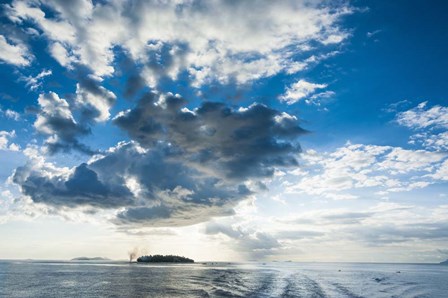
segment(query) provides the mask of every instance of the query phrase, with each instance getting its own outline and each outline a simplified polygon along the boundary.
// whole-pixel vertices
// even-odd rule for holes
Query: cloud
[[[187,102],[178,95],[148,93],[141,98],[136,108],[119,113],[114,119],[114,123],[127,132],[131,138],[139,142],[142,146],[150,147],[161,141],[169,142],[174,148],[178,148],[189,162],[194,163],[199,167],[205,167],[209,170],[229,178],[239,178],[271,176],[274,172],[275,167],[297,166],[296,156],[301,150],[295,139],[305,132],[298,124],[297,118],[286,113],[282,113],[260,104],[253,104],[247,108],[241,108],[234,110],[222,103],[212,102],[203,102],[199,107],[192,111],[185,107]]]
[[[31,22],[44,33],[50,45],[50,52],[61,65],[69,68],[78,63],[90,68],[97,77],[111,76],[115,70],[113,63],[116,57],[115,47],[119,47],[140,65],[147,84],[153,86],[160,75],[175,78],[184,71],[190,75],[195,86],[200,86],[215,81],[222,83],[234,81],[242,84],[284,72],[290,73],[300,70],[305,61],[297,58],[292,48],[307,51],[312,43],[319,43],[323,46],[341,43],[349,35],[337,25],[341,17],[351,12],[351,8],[344,4],[331,6],[322,1],[284,1],[280,2],[264,1],[223,1],[217,0],[204,2],[190,1],[126,1],[93,4],[89,1],[64,2],[55,0],[46,2],[45,8],[54,13],[46,15],[40,5],[33,1],[15,1],[3,6],[8,18],[14,23]]]
[[[389,104],[388,104],[386,108],[385,108],[381,110],[387,113],[397,113],[399,109],[401,109],[409,106],[411,103],[410,101],[405,99],[406,100],[403,100]]]
[[[396,114],[396,122],[401,125],[409,128],[416,132],[410,137],[409,142],[411,144],[419,144],[430,150],[443,151],[448,150],[448,107],[436,105],[429,108],[427,102],[422,102],[416,107]]]
[[[447,255],[448,255],[448,249],[437,249],[437,250],[440,254]]]
[[[211,222],[206,225],[205,234],[210,235],[217,235],[222,234],[228,237],[232,240],[229,244],[238,252],[244,254],[249,258],[256,258],[265,257],[269,255],[275,254],[277,250],[281,247],[281,243],[274,237],[268,233],[251,229],[244,228],[240,226],[234,226],[215,222]]]
[[[33,59],[33,55],[29,54],[27,47],[23,44],[17,41],[14,43],[9,43],[4,35],[0,35],[0,61],[17,66],[28,66]]]
[[[336,209],[328,210],[322,209],[324,210],[318,210],[301,213],[300,215],[292,218],[282,219],[277,219],[281,223],[286,223],[304,225],[309,225],[315,228],[318,226],[345,225],[350,225],[359,224],[373,216],[375,212],[367,211],[360,212],[358,211],[353,211],[345,209]]]
[[[69,105],[65,99],[61,98],[54,92],[44,93],[39,95],[38,101],[40,109],[37,116],[34,126],[37,131],[50,137],[46,141],[46,145],[50,153],[54,153],[60,151],[68,151],[73,148],[85,152],[92,152],[77,140],[79,137],[90,133],[90,129],[81,123],[78,123],[74,118]]]
[[[145,149],[136,144],[132,143],[121,143],[104,154],[93,157],[89,163],[80,165],[71,169],[57,167],[50,163],[33,159],[25,166],[17,168],[13,177],[13,181],[20,186],[22,193],[29,196],[35,203],[43,203],[54,206],[64,206],[72,208],[83,206],[92,206],[102,208],[110,208],[127,207],[122,211],[118,211],[115,223],[120,225],[145,226],[172,226],[187,225],[204,221],[213,216],[220,216],[232,214],[234,204],[244,197],[237,185],[227,183],[215,177],[204,174],[184,163],[181,155],[166,145],[161,145],[150,150]]]
[[[328,198],[334,200],[354,200],[359,198],[359,196],[351,194],[337,193],[326,193],[322,195],[326,198]]]
[[[0,186],[0,223],[2,224],[7,222],[11,220],[24,219],[31,217],[35,214],[30,210],[32,210],[25,202],[20,199],[20,195],[16,193],[15,189],[7,185],[4,184]]]
[[[116,95],[99,84],[102,83],[97,79],[89,75],[84,76],[80,73],[78,82],[76,85],[76,92],[71,103],[60,97],[54,92],[44,93],[39,95],[38,102],[40,109],[37,114],[37,118],[34,124],[34,126],[38,132],[50,136],[46,141],[46,145],[49,153],[53,154],[62,151],[67,152],[74,149],[87,154],[91,154],[95,152],[79,141],[80,137],[85,136],[91,133],[91,126],[98,122],[104,122],[108,120],[110,116],[110,110],[115,103]],[[43,77],[45,73],[41,73],[38,77]]]
[[[189,225],[234,213],[234,207],[260,189],[261,180],[273,177],[278,170],[297,167],[300,148],[297,138],[305,132],[299,125],[297,117],[257,103],[239,109],[205,99],[198,105],[172,93],[153,92],[140,95],[148,90],[162,89],[161,82],[180,79],[194,88],[214,88],[215,84],[242,85],[279,74],[293,75],[311,65],[336,54],[335,50],[349,35],[340,25],[341,18],[352,11],[347,3],[330,4],[326,1],[191,1],[108,1],[104,2],[51,0],[45,1],[15,1],[2,5],[5,17],[15,26],[30,27],[25,30],[62,66],[69,70],[67,79],[77,81],[70,94],[40,92],[34,127],[38,133],[45,135],[45,150],[38,150],[39,155],[76,150],[92,155],[88,161],[69,168],[62,167],[31,154],[28,147],[29,163],[16,169],[12,178],[29,200],[61,212],[73,209],[112,212],[111,221],[122,227],[169,226]],[[82,143],[82,138],[87,136],[98,123],[115,125],[127,133],[128,139],[104,152],[95,151]],[[307,98],[313,104],[333,95],[332,91],[323,91],[326,85],[302,81],[291,86],[289,103]],[[278,245],[269,233],[247,231],[246,248],[272,250]],[[115,93],[121,83],[127,84],[123,93],[127,97],[141,96],[135,107],[119,112],[109,123],[119,93]],[[45,70],[38,75],[26,77],[26,84],[33,90],[39,90],[42,79],[50,72]],[[336,193],[332,199],[352,199],[357,197],[347,193]],[[132,72],[120,68],[122,59],[130,62]]]
[[[366,33],[367,38],[371,38],[377,35],[383,31],[379,29],[377,30],[376,30],[369,32]]]
[[[359,227],[350,229],[351,232],[363,241],[372,246],[378,246],[387,245],[406,242],[410,242],[414,240],[423,241],[440,240],[444,240],[448,239],[448,225],[445,223],[436,223],[424,224],[422,223],[403,225],[390,224],[382,224],[371,228]]]
[[[89,122],[94,121],[99,122],[103,122],[109,119],[110,115],[109,109],[115,104],[116,98],[115,94],[100,85],[100,82],[91,76],[82,76],[76,86],[76,96],[75,103],[82,114],[84,121]]]
[[[275,237],[278,239],[291,240],[295,240],[312,239],[325,235],[325,233],[323,232],[318,231],[300,230],[284,230],[286,231],[281,231],[275,234]]]
[[[249,258],[273,258],[277,256],[282,258],[291,257],[296,259],[299,253],[301,259],[315,258],[316,252],[328,253],[326,247],[331,246],[333,251],[346,250],[348,246],[354,249],[354,255],[369,253],[369,248],[382,247],[382,251],[386,254],[392,253],[395,248],[401,251],[412,246],[415,251],[447,240],[446,223],[448,215],[446,206],[431,207],[418,205],[407,205],[385,202],[366,205],[364,201],[361,205],[350,205],[345,208],[320,209],[308,211],[292,211],[290,217],[284,214],[279,218],[274,218],[259,214],[253,218],[235,216],[212,221],[206,224],[204,232],[238,252]],[[296,250],[301,247],[300,253]],[[255,236],[259,234],[264,237]]]
[[[408,245],[416,245],[415,240],[429,242],[436,241],[445,241],[448,237],[446,220],[448,219],[447,206],[443,205],[429,208],[424,206],[406,205],[382,202],[368,208],[362,212],[345,209],[324,209],[305,212],[288,219],[276,219],[281,224],[287,223],[291,231],[296,227],[298,236],[301,228],[311,232],[310,237],[319,237],[318,245],[322,246],[326,243],[333,243],[336,247],[341,240],[345,248],[348,242],[371,246]],[[287,232],[285,236],[294,236],[294,232]],[[279,231],[277,235],[281,235],[285,232]],[[296,240],[303,240],[299,236]]]
[[[134,141],[121,143],[105,152],[93,156],[90,161],[70,169],[57,167],[43,160],[31,159],[27,165],[16,170],[13,179],[20,187],[22,192],[37,203],[74,208],[85,206],[116,209],[117,214],[113,222],[119,225],[138,226],[182,226],[206,221],[214,217],[231,215],[235,206],[254,192],[249,188],[251,180],[272,176],[276,168],[280,168],[297,165],[296,156],[299,150],[296,138],[303,133],[295,117],[257,104],[235,110],[221,103],[204,102],[195,110],[188,110],[184,99],[177,95],[147,93],[134,109],[119,113],[114,119],[114,123],[126,131]],[[74,131],[57,137],[71,143],[79,133],[77,124],[68,110],[68,103],[53,93],[39,97],[42,109],[36,124],[38,129],[49,134],[58,134],[59,125],[70,127],[63,132]]]
[[[16,134],[14,130],[9,132],[7,131],[0,131],[0,150],[18,151],[20,150],[20,146],[16,144],[11,142],[10,140],[16,136]]]
[[[372,216],[372,213],[366,212],[358,212],[349,211],[345,212],[329,213],[323,215],[322,218],[323,219],[333,223],[342,224],[355,224],[359,223],[368,218]]]
[[[427,109],[427,102],[421,102],[418,106],[414,108],[397,114],[396,119],[397,123],[401,125],[414,129],[431,128],[439,128],[448,129],[448,107],[445,107],[437,105]]]
[[[0,114],[3,114],[6,118],[11,119],[17,121],[20,119],[20,115],[19,113],[15,111],[10,109],[5,109],[7,110],[0,110]]]
[[[129,204],[129,199],[125,195],[131,196],[130,191],[122,187],[104,183],[99,180],[97,173],[90,169],[87,164],[83,164],[71,170],[64,168],[58,168],[50,163],[45,163],[31,164],[36,161],[35,160],[22,167],[17,168],[13,176],[13,181],[19,185],[23,194],[30,196],[35,203],[44,203],[49,205],[73,207],[89,205],[97,207],[110,208]]]
[[[278,218],[273,218],[264,214],[258,214],[253,217],[244,216],[240,217],[236,216],[211,221],[206,224],[204,233],[211,236],[214,241],[220,241],[248,259],[299,258],[303,260],[314,259],[317,253],[328,254],[328,246],[334,251],[344,251],[350,246],[355,256],[370,255],[371,249],[376,250],[380,247],[385,255],[393,255],[395,249],[400,256],[404,248],[413,251],[423,250],[428,247],[438,247],[448,239],[446,230],[448,215],[446,205],[437,206],[409,205],[387,202],[368,204],[364,201],[357,204],[351,204],[344,208],[318,209],[306,211],[294,210],[288,216],[285,212]]]
[[[435,173],[430,176],[434,179],[445,181],[448,181],[448,160],[445,160],[438,168],[435,172]]]
[[[49,47],[49,51],[51,55],[60,65],[65,67],[70,70],[74,68],[74,63],[78,62],[78,58],[70,54],[66,48],[59,42],[53,42]]]
[[[287,88],[285,93],[279,97],[280,101],[287,103],[289,105],[293,104],[313,94],[316,90],[325,88],[328,86],[325,84],[321,84],[311,83],[302,79]],[[317,99],[320,95],[321,97],[330,96],[335,93],[322,93],[313,95],[313,99]]]
[[[444,153],[421,150],[409,150],[398,147],[355,144],[347,143],[347,145],[328,153],[306,152],[302,155],[302,170],[307,172],[303,175],[294,175],[280,178],[280,183],[285,183],[287,193],[303,193],[337,200],[344,199],[355,199],[359,196],[346,192],[363,188],[365,196],[368,190],[376,190],[378,194],[384,195],[391,192],[400,192],[427,187],[442,180],[445,162],[448,156]]]
[[[42,85],[42,81],[44,77],[52,75],[52,71],[51,70],[47,70],[43,69],[38,75],[34,76],[21,76],[20,79],[21,81],[25,81],[25,86],[29,88],[32,91],[34,91],[38,89]]]
[[[420,144],[425,148],[438,151],[444,151],[448,150],[448,131],[437,133],[425,132],[417,133],[412,135],[409,139],[409,143],[412,144]]]

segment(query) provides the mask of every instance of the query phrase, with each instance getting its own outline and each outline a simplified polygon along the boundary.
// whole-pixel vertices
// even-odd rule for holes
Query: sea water
[[[7,297],[448,297],[448,266],[438,265],[408,264],[312,263],[279,262],[265,263],[201,263],[176,265],[172,264],[143,264],[120,262],[88,262],[26,261],[0,261],[0,297]]]

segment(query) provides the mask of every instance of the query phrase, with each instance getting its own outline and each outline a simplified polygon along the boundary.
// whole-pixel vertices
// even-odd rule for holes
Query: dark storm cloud
[[[169,226],[173,227],[178,226],[185,226],[199,223],[207,221],[215,217],[234,215],[233,206],[234,208],[234,203],[232,203],[231,198],[222,197],[218,200],[222,201],[218,205],[212,204],[206,204],[198,202],[187,202],[183,201],[171,202],[170,204],[151,207],[134,207],[128,208],[124,211],[119,213],[113,221],[115,224],[127,226],[134,228],[139,227],[151,226],[156,227],[164,227]],[[242,199],[240,197],[235,197],[234,198]]]
[[[121,225],[172,226],[187,225],[204,221],[214,216],[223,216],[233,214],[233,206],[247,195],[246,187],[236,184],[229,184],[215,177],[202,173],[182,162],[182,157],[168,146],[161,144],[156,148],[147,151],[133,143],[122,143],[111,151],[95,158],[90,164],[83,164],[73,169],[69,175],[65,172],[60,173],[48,166],[44,167],[36,167],[32,164],[16,169],[13,179],[15,183],[19,184],[24,194],[29,195],[34,202],[45,203],[51,205],[73,207],[89,205],[104,208],[129,207],[124,211],[120,212],[114,222]]]
[[[128,189],[123,186],[100,181],[97,173],[90,168],[87,164],[82,164],[74,169],[73,173],[67,177],[65,173],[52,175],[47,175],[41,170],[37,172],[31,164],[17,168],[13,176],[13,181],[20,185],[22,192],[30,197],[35,203],[44,203],[49,205],[73,207],[82,206],[93,206],[105,208],[113,208],[132,204],[132,195]],[[51,168],[47,168],[46,171],[51,173]]]
[[[93,149],[86,145],[80,142],[76,139],[68,140],[55,139],[53,140],[49,140],[45,142],[46,147],[49,154],[55,154],[61,152],[65,152],[65,153],[69,152],[73,150],[77,150],[79,152],[89,155],[96,153]]]
[[[273,174],[275,167],[297,166],[296,154],[300,152],[300,148],[296,141],[297,136],[304,133],[303,129],[298,126],[297,119],[288,115],[277,111],[260,104],[254,104],[244,109],[234,110],[222,103],[214,102],[205,102],[193,111],[185,109],[187,102],[183,98],[169,94],[165,96],[152,93],[147,93],[140,101],[137,107],[125,113],[120,114],[113,120],[117,125],[128,132],[131,137],[145,147],[150,147],[162,140],[168,142],[180,150],[189,161],[212,169],[227,178],[269,177]]]
[[[233,207],[258,189],[249,189],[247,182],[257,178],[270,176],[277,167],[293,166],[297,164],[295,157],[300,150],[295,138],[303,132],[295,118],[262,105],[256,104],[244,109],[234,110],[220,103],[206,102],[193,111],[186,109],[186,100],[178,96],[145,94],[135,109],[118,115],[114,120],[117,125],[127,131],[134,141],[121,143],[108,151],[94,156],[90,162],[66,171],[46,165],[29,165],[17,169],[14,176],[14,182],[21,186],[23,192],[36,202],[73,207],[84,205],[96,206],[104,208],[125,207],[113,221],[118,225],[147,226],[180,226],[202,222],[218,216],[234,215]],[[66,114],[64,101],[59,100],[61,116]]]
[[[132,59],[128,53],[121,51],[120,53],[122,57],[117,62],[118,67],[115,73],[116,77],[120,79],[115,82],[115,84],[120,85],[124,82],[124,86],[122,88],[122,94],[125,98],[130,99],[144,90],[146,90],[146,82],[143,76],[142,71],[142,65]]]
[[[143,78],[139,74],[135,73],[136,74],[132,74],[127,78],[126,82],[126,86],[125,86],[123,95],[127,98],[130,98],[137,94],[138,92],[139,91],[143,89],[145,85],[145,82]]]
[[[34,125],[38,132],[49,136],[45,143],[49,153],[54,154],[58,152],[68,152],[72,150],[76,150],[88,154],[92,154],[95,152],[87,146],[80,142],[81,137],[91,134],[91,126],[96,122],[106,121],[109,117],[109,109],[114,105],[116,98],[114,94],[100,85],[100,83],[88,75],[79,75],[76,93],[71,100],[68,101],[59,97],[56,93],[52,92],[40,94],[38,100],[39,106],[36,111],[37,119]],[[75,114],[79,116],[75,120]]]
[[[81,121],[87,123],[91,123],[95,121],[103,121],[108,119],[109,115],[109,109],[115,104],[116,96],[112,92],[101,86],[100,82],[92,78],[88,75],[84,75],[80,74],[78,79],[77,90],[77,97],[76,101],[82,114],[82,118]]]
[[[93,163],[92,167],[102,173],[103,178],[116,183],[126,183],[122,180],[124,175],[133,179],[138,186],[139,190],[136,196],[137,201],[136,205],[118,214],[115,223],[121,224],[162,226],[160,225],[175,226],[192,224],[207,220],[214,216],[221,216],[233,214],[232,207],[247,195],[244,186],[237,184],[230,184],[212,174],[207,174],[188,163],[179,150],[170,145],[160,143],[154,147],[146,151],[135,144],[130,143],[122,146],[116,151]]]
[[[91,133],[94,125],[109,120],[110,110],[117,100],[115,94],[104,88],[114,80],[117,86],[126,81],[125,91],[113,88],[126,97],[138,97],[149,89],[168,89],[173,82],[188,94],[204,91],[215,92],[216,88],[233,89],[240,97],[240,86],[250,89],[252,84],[283,73],[288,76],[297,71],[297,65],[309,65],[307,61],[300,61],[290,49],[300,51],[313,41],[325,44],[328,37],[344,40],[346,34],[335,22],[344,12],[337,9],[333,11],[316,3],[288,1],[273,5],[273,1],[211,1],[121,1],[105,2],[52,0],[48,1],[13,2],[3,6],[11,23],[31,27],[39,36],[39,62],[44,64],[49,59],[40,59],[47,51],[62,68],[54,67],[55,76],[70,74],[67,82],[77,81],[75,93],[63,100],[54,94],[39,106],[35,128],[47,137],[46,145],[50,154],[73,149],[90,154],[97,153],[91,160],[69,170],[41,163],[27,165],[17,169],[13,179],[33,201],[58,206],[97,206],[103,208],[124,207],[117,211],[116,223],[124,225],[186,225],[233,213],[233,207],[256,191],[267,188],[260,179],[271,177],[277,168],[297,166],[297,155],[301,150],[296,138],[304,132],[295,117],[260,104],[234,110],[223,103],[205,101],[192,111],[185,108],[192,106],[184,99],[174,95],[146,94],[136,107],[115,117],[114,123],[129,134],[130,140],[106,152],[94,152],[83,144],[83,138]],[[116,62],[122,56],[130,56],[133,72],[124,72],[123,81],[115,76],[121,70]],[[73,87],[64,84],[58,90],[68,90]],[[105,125],[101,132],[113,132]],[[101,145],[89,137],[89,144]],[[267,238],[262,234],[256,234],[255,239]]]
[[[129,208],[123,212],[118,214],[118,220],[122,220],[126,222],[137,221],[135,222],[148,221],[170,218],[172,214],[172,210],[164,205],[158,205],[160,206],[149,207]]]
[[[68,151],[75,149],[89,154],[93,152],[89,148],[78,141],[78,138],[85,135],[90,134],[90,128],[83,123],[80,123],[75,120],[70,109],[68,102],[64,99],[60,98],[55,92],[50,92],[45,94],[41,94],[38,99],[39,104],[39,108],[36,112],[37,114],[37,118],[34,124],[37,131],[45,135],[51,136],[46,141],[46,146],[50,154],[51,154],[61,151]]]

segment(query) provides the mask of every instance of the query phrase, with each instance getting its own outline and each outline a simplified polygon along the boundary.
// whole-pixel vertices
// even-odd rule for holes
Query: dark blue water
[[[7,297],[448,297],[448,266],[434,265],[385,264],[309,263],[283,263],[251,264],[229,263],[169,265],[130,264],[122,262],[48,262],[26,261],[0,261],[0,297]]]

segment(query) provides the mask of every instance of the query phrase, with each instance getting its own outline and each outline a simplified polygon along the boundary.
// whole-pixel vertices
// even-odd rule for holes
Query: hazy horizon
[[[208,260],[199,259],[193,261],[197,264],[241,264],[261,264],[290,263],[304,264],[309,263],[334,264],[394,264],[398,265],[402,264],[423,265],[438,265],[445,266],[440,264],[442,262],[377,262],[355,261],[320,261],[280,260],[264,261],[250,260],[242,261],[222,260],[224,261]],[[130,261],[126,258],[116,259],[105,258],[102,260],[76,260],[76,258],[84,258],[82,257],[91,258],[102,258],[104,257],[98,256],[76,256],[71,258],[65,259],[30,259],[32,258],[24,259],[0,259],[0,261],[32,261],[41,262],[39,261],[48,262],[54,261],[57,262],[79,262],[87,264],[91,262],[102,262],[106,263],[110,262],[131,263],[137,263],[137,260]],[[157,263],[149,265],[159,266]]]
[[[448,259],[448,26],[446,1],[300,0],[271,1],[179,0],[168,1],[12,0],[0,4],[0,259],[68,260],[80,256],[96,256],[123,261],[133,249],[139,254],[174,254],[200,261],[246,262],[255,261],[406,263],[438,263]]]

